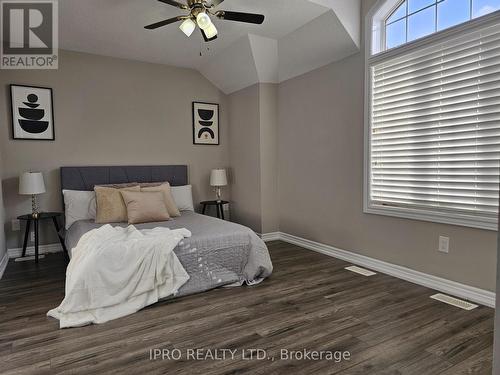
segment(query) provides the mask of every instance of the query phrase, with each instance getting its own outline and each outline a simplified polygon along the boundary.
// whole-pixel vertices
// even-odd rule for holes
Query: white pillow
[[[172,186],[171,189],[172,196],[176,205],[180,211],[194,211],[194,207],[192,193],[192,185],[187,185],[185,186],[178,186],[176,187]]]
[[[96,220],[96,196],[94,191],[81,191],[63,190],[65,209],[65,228],[69,229],[74,222],[81,220]]]

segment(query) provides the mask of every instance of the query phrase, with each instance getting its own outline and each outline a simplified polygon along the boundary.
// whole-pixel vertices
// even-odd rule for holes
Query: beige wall
[[[271,233],[279,230],[278,183],[278,161],[277,157],[278,137],[278,85],[274,84],[261,84],[259,87],[260,93],[259,97],[260,115],[260,157],[261,179],[261,199],[262,229],[261,233]]]
[[[230,109],[230,158],[232,170],[232,219],[241,224],[248,226],[258,233],[268,233],[277,231],[279,227],[278,202],[277,196],[278,192],[277,137],[278,108],[277,104],[278,86],[274,84],[258,84],[229,95]]]
[[[6,252],[6,246],[4,226],[5,220],[5,210],[4,206],[2,188],[2,184],[0,184],[0,263],[3,258]],[[3,159],[1,149],[0,147],[0,177],[2,176],[3,168]]]
[[[260,153],[259,151],[260,135],[259,94],[259,84],[250,87],[229,95],[230,117],[230,137],[229,141],[231,166],[231,195],[232,199],[231,216],[234,221],[247,226],[260,233],[262,228],[261,207]]]
[[[58,71],[3,71],[0,75],[0,147],[4,159],[3,182],[5,207],[8,221],[23,213],[31,212],[29,198],[17,196],[18,174],[29,169],[44,171],[48,192],[40,197],[42,210],[61,210],[61,201],[58,171],[59,166],[84,165],[95,165],[188,164],[190,181],[194,187],[194,197],[196,201],[212,197],[213,193],[209,186],[209,173],[212,168],[229,166],[227,97],[196,71],[192,70],[71,52],[61,52]],[[24,141],[12,141],[10,133],[10,104],[8,85],[12,83],[51,87],[54,91],[55,126],[56,142]],[[196,146],[192,144],[192,101],[201,101],[221,103],[221,146]],[[12,232],[9,223],[6,227],[8,248],[20,246],[21,232]],[[51,228],[45,224],[41,234],[42,243],[56,242]]]
[[[360,53],[354,56],[283,83],[279,86],[279,163],[280,231],[285,232],[441,277],[490,290],[495,290],[496,260],[496,232],[374,215],[363,214],[363,162],[364,54]],[[449,236],[451,240],[449,255],[437,252],[439,235]],[[368,11],[368,7],[374,1],[364,1],[363,15]]]

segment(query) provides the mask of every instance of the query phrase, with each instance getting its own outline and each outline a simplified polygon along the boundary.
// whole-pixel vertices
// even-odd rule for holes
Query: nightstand
[[[61,244],[66,257],[68,257],[68,253],[64,241],[64,239],[61,234],[59,225],[58,220],[59,217],[62,217],[62,213],[54,212],[44,212],[40,213],[35,217],[31,214],[19,216],[18,219],[22,221],[26,221],[26,226],[23,247],[22,257],[24,258],[26,254],[27,245],[32,221],[34,225],[35,258],[35,262],[38,263],[39,255],[39,222],[43,220],[52,220],[55,229],[59,240]]]
[[[219,201],[215,200],[213,201],[205,201],[200,203],[202,206],[202,214],[205,214],[208,206],[215,206],[216,208],[217,214],[217,218],[224,220],[225,220],[224,215],[224,205],[229,204],[229,202],[227,201]]]

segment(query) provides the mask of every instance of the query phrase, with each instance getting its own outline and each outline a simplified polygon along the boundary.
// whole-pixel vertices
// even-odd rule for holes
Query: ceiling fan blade
[[[216,14],[217,17],[226,20],[241,22],[257,24],[261,24],[265,21],[265,16],[258,14],[246,13],[226,11],[218,11]]]
[[[176,17],[162,21],[146,26],[145,25],[145,29],[152,30],[171,24],[181,20],[185,18],[185,17],[182,16],[178,16]]]
[[[157,0],[159,1],[166,4],[176,7],[181,8],[179,9],[189,10],[189,7],[185,4],[183,4],[179,2],[172,0]]]
[[[209,42],[214,40],[218,38],[218,37],[216,34],[213,38],[209,39],[206,34],[204,30],[202,29],[200,29],[201,32],[204,40],[205,42]]]

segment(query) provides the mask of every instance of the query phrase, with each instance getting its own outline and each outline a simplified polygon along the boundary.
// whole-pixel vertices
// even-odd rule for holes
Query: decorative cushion
[[[69,229],[74,222],[81,220],[96,220],[96,195],[94,191],[81,191],[63,190],[63,194],[65,207],[65,229]]]
[[[158,186],[144,187],[141,183],[141,192],[161,192],[164,198],[164,202],[170,217],[177,217],[181,216],[181,214],[175,203],[171,193],[170,183],[166,182]]]
[[[122,190],[121,193],[127,209],[128,219],[128,224],[136,224],[166,221],[170,219],[170,218],[167,208],[164,202],[164,193],[160,191],[156,192],[134,192]]]
[[[194,211],[194,207],[192,193],[192,185],[187,185],[185,186],[181,186],[171,187],[172,196],[176,205],[180,211]]]
[[[117,189],[108,187],[96,186],[94,190],[96,194],[97,208],[96,223],[101,224],[124,222],[127,222],[128,218],[127,213],[127,209],[120,191],[125,191],[140,192],[140,188],[139,185],[122,189]]]
[[[107,187],[111,188],[120,189],[131,187],[134,187],[139,185],[139,183],[135,182],[131,182],[129,183],[111,184],[107,184],[97,185],[94,187]]]
[[[167,183],[169,184],[169,182],[167,181],[163,182],[159,182],[147,183],[141,183],[139,184],[141,188],[152,187],[157,187]]]

